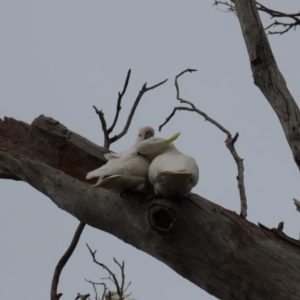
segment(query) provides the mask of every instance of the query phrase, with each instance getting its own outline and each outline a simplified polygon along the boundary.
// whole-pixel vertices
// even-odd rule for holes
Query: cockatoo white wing
[[[98,171],[95,177],[99,177],[97,183],[90,190],[94,190],[101,187],[106,189],[113,190],[116,192],[120,192],[129,189],[135,189],[140,191],[144,189],[146,183],[148,178],[148,171],[150,163],[147,159],[141,156],[137,155],[127,160],[123,158],[118,164],[118,160],[103,170]]]
[[[88,173],[86,177],[88,179],[90,179],[96,177],[103,177],[108,175],[117,174],[121,172],[122,174],[124,168],[126,164],[128,165],[132,164],[128,162],[132,161],[131,160],[136,158],[138,154],[136,152],[126,156],[121,156],[121,157],[117,159],[113,159],[109,160],[106,164],[99,168],[95,170]]]
[[[119,159],[123,157],[126,157],[132,154],[136,154],[137,153],[136,150],[137,152],[135,145],[130,148],[124,151],[116,153],[110,153],[104,154],[104,156],[108,161],[116,159]]]
[[[91,190],[94,190],[100,187],[118,192],[128,189],[134,189],[141,190],[143,189],[148,178],[149,160],[138,154],[136,147],[140,142],[154,135],[154,131],[152,127],[147,126],[140,128],[137,139],[134,145],[129,149],[119,153],[109,153],[104,156],[109,160],[105,165],[88,173],[86,177],[88,179],[99,177],[98,182],[93,186]]]

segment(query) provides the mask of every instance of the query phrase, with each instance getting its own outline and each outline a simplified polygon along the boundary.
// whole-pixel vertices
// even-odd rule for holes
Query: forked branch
[[[268,31],[268,34],[279,34],[281,35],[287,32],[291,29],[292,29],[296,30],[297,26],[300,26],[300,12],[296,13],[287,14],[279,11],[273,10],[257,2],[256,5],[258,10],[266,13],[269,14],[271,19],[278,18],[286,18],[292,20],[289,22],[284,22],[276,20],[271,24],[264,29],[266,30],[272,27],[274,28],[279,26],[283,27],[283,29],[279,31]]]
[[[125,284],[125,264],[123,260],[122,264],[118,262],[115,258],[113,258],[115,263],[118,265],[121,271],[121,275],[122,279],[121,284],[119,282],[115,274],[104,264],[100,262],[96,259],[96,254],[97,250],[93,251],[91,249],[87,243],[86,245],[89,250],[94,262],[100,266],[108,272],[109,276],[108,278],[102,278],[111,280],[114,284],[116,289],[116,291],[119,297],[119,299],[123,299],[125,291],[126,291],[131,283],[130,281],[126,288],[124,288]],[[97,298],[97,294],[96,289],[94,285],[97,284],[104,284],[102,283],[96,283],[91,281],[85,280],[93,284],[95,292]],[[106,286],[104,283],[105,288],[104,293],[104,295],[106,290]],[[102,294],[102,298],[104,297]]]
[[[107,129],[107,123],[105,119],[104,114],[102,110],[98,110],[96,106],[92,106],[95,110],[99,117],[104,135],[104,147],[107,151],[109,149],[110,145],[118,140],[126,134],[128,130],[135,112],[138,105],[141,99],[146,92],[155,88],[165,83],[169,79],[167,79],[147,88],[147,83],[144,84],[134,102],[130,112],[127,118],[127,120],[123,130],[118,134],[111,137],[110,136],[118,120],[119,115],[121,108],[121,102],[126,90],[130,79],[131,71],[130,69],[127,74],[123,89],[121,93],[118,93],[118,98],[115,117],[113,122],[111,126]]]
[[[279,34],[281,35],[287,32],[291,29],[292,29],[296,30],[297,26],[300,26],[300,12],[294,13],[286,13],[279,11],[274,10],[267,7],[258,2],[256,2],[256,6],[258,10],[268,14],[270,17],[270,19],[275,19],[274,22],[269,25],[265,28],[266,32],[269,28],[282,27],[283,27],[283,29],[278,31],[268,31],[268,34]],[[228,1],[221,1],[215,0],[214,5],[218,6],[219,5],[223,5],[227,7],[227,11],[230,12],[234,12],[236,15],[236,11],[234,1],[226,2]],[[291,20],[288,22],[284,22],[277,20],[281,18],[285,18]]]
[[[98,294],[96,287],[96,285],[103,285],[103,292],[100,300],[104,300],[105,295],[106,291],[107,287],[106,289],[106,284],[102,282],[100,283],[94,282],[90,280],[84,279],[88,282],[92,284],[95,292],[95,299],[97,300],[99,299]]]
[[[241,159],[236,151],[234,144],[239,136],[237,132],[233,138],[231,133],[224,127],[205,113],[197,108],[193,103],[180,97],[180,92],[178,84],[178,78],[189,71],[191,73],[197,71],[196,69],[187,69],[179,73],[175,78],[175,82],[174,82],[176,89],[176,99],[185,104],[189,105],[191,107],[186,107],[182,106],[174,108],[171,114],[167,117],[165,122],[159,126],[159,131],[161,131],[162,127],[166,125],[171,119],[175,115],[176,111],[182,110],[195,112],[199,114],[204,117],[206,121],[208,121],[213,124],[228,136],[225,141],[226,146],[229,150],[233,157],[237,165],[238,173],[237,177],[239,193],[240,195],[241,209],[240,216],[246,219],[247,213],[247,202],[244,181],[244,168],[243,159]]]

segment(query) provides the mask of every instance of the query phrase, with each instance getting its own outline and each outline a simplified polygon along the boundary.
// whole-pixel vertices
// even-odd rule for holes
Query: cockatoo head
[[[139,130],[135,144],[136,146],[141,143],[141,142],[150,138],[153,137],[155,132],[153,128],[149,126],[143,126],[145,127],[141,127]]]

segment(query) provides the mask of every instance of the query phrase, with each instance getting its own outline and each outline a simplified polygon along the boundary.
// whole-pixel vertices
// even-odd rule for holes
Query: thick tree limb
[[[8,170],[4,169],[5,168],[0,167],[0,179],[8,179],[18,181],[22,180],[13,174]]]
[[[41,116],[30,125],[11,119],[0,120],[0,160],[5,168],[46,195],[59,207],[86,224],[110,233],[158,259],[183,276],[203,289],[221,299],[240,300],[259,299],[300,300],[300,248],[282,239],[272,231],[265,230],[241,218],[237,214],[219,206],[195,194],[183,199],[155,199],[150,203],[138,201],[139,197],[133,194],[125,198],[101,189],[94,192],[88,192],[90,184],[85,181],[85,174],[90,170],[99,166],[103,160],[103,149],[70,131],[53,119]],[[124,221],[121,227],[119,219]],[[94,156],[98,152],[99,158]]]
[[[292,151],[294,159],[299,169],[300,169],[300,112],[298,106],[290,93],[286,85],[285,80],[278,68],[258,13],[255,2],[251,0],[240,0],[235,2],[236,11],[239,20],[249,56],[254,79],[254,82],[262,92],[270,104],[277,115],[282,127],[289,145]]]

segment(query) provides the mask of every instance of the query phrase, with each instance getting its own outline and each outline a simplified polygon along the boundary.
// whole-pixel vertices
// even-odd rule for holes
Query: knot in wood
[[[173,208],[160,204],[154,204],[149,207],[148,212],[148,217],[149,223],[152,229],[153,229],[157,232],[162,235],[169,235],[173,226],[174,222],[176,218],[176,215],[173,209]]]

